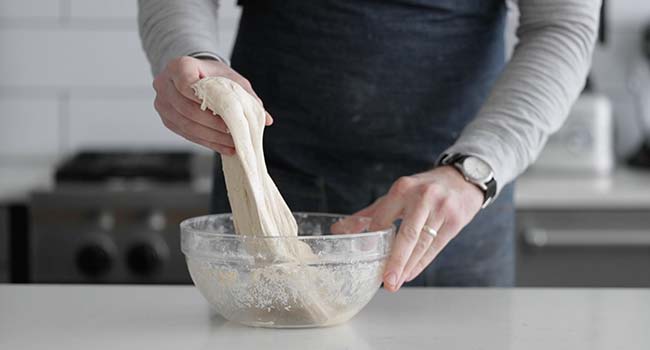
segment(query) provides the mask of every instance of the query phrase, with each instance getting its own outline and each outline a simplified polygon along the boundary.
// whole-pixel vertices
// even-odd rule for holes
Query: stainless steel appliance
[[[592,79],[588,76],[585,89],[572,108],[563,126],[554,134],[550,136],[536,162],[530,167],[536,171],[552,174],[609,175],[614,168],[613,123],[611,102],[608,97],[599,93]],[[607,15],[606,7],[607,1],[603,0],[600,13],[598,43],[605,45],[607,40]]]
[[[56,185],[54,190],[34,193],[30,201],[31,225],[29,241],[30,269],[30,282],[70,283],[189,283],[190,279],[179,246],[179,222],[186,218],[208,213],[209,192],[197,185],[197,164],[203,163],[203,168],[210,168],[210,157],[200,157],[180,152],[84,152],[73,157],[61,165],[56,171]]]
[[[629,74],[628,80],[629,89],[635,101],[638,126],[642,133],[642,140],[636,151],[627,158],[628,164],[637,167],[646,168],[650,168],[650,23],[648,23],[644,29],[642,40],[641,56],[633,66]]]
[[[554,134],[550,136],[546,145],[537,160],[532,166],[533,170],[557,173],[575,173],[601,175],[609,174],[614,167],[613,131],[612,110],[610,100],[603,95],[594,93],[583,93],[575,103],[564,125]]]
[[[613,207],[598,209],[545,209],[519,210],[517,215],[518,235],[517,286],[573,287],[650,287],[650,209],[625,209]]]

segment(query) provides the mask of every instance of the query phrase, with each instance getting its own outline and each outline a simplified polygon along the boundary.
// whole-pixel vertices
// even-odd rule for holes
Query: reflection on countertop
[[[335,327],[288,330],[251,328],[225,321],[213,312],[194,287],[150,286],[0,286],[0,338],[7,349],[47,348],[54,349],[84,348],[103,349],[258,349],[262,347],[277,349],[420,349],[424,348],[521,349],[649,349],[650,341],[647,332],[650,326],[650,289],[549,289],[405,288],[394,294],[381,290],[365,309],[349,322]]]

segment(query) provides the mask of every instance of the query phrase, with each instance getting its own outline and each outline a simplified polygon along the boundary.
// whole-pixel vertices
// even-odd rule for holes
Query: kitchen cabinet
[[[566,286],[587,287],[591,286],[612,287],[650,287],[650,210],[618,210],[613,208],[596,210],[523,210],[518,212],[518,228],[517,285],[522,286]]]
[[[517,241],[517,281],[520,286],[650,286],[650,221],[650,172],[623,168],[619,168],[609,177],[594,177],[572,174],[530,172],[517,179],[515,202],[518,220]],[[54,188],[52,181],[52,160],[14,167],[0,165],[0,205],[7,203],[27,204],[30,193],[45,192]],[[33,226],[50,236],[54,245],[58,247],[63,241],[64,236],[94,216],[92,212],[90,216],[73,220],[73,224],[54,226],[49,222],[42,226]],[[196,191],[193,202],[207,203],[210,181],[203,181]],[[0,267],[7,258],[7,230],[0,223]],[[61,202],[49,201],[60,208],[67,205],[84,206],[79,200]],[[53,269],[67,261],[72,266],[69,253],[68,260],[58,259],[56,264],[46,264],[46,268]],[[185,269],[181,254],[176,248],[172,248],[179,258],[175,260],[178,268]],[[14,265],[19,270],[25,270],[28,262],[26,257]],[[160,200],[151,197],[147,200],[140,195],[137,201],[155,203]],[[176,240],[176,233],[170,227],[167,238]],[[7,278],[5,268],[0,268],[0,278]],[[49,282],[60,282],[64,280],[59,276]],[[7,215],[0,212],[0,221]]]
[[[588,349],[592,350],[607,349],[650,350],[650,289],[537,289],[405,288],[394,294],[380,290],[373,300],[351,321],[335,327],[294,330],[251,328],[226,321],[212,311],[196,289],[190,286],[65,286],[43,285],[0,285],[0,346],[4,349],[158,349],[311,349],[374,349]]]
[[[609,287],[650,287],[650,172],[619,169],[610,177],[565,176],[545,174],[528,174],[521,177],[517,184],[517,286],[588,287],[592,286]]]

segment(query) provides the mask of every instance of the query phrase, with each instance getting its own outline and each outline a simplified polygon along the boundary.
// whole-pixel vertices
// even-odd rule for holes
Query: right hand
[[[201,59],[185,56],[171,60],[164,70],[155,77],[153,84],[156,94],[154,105],[161,118],[163,123],[168,129],[190,141],[206,147],[224,155],[231,155],[235,154],[234,143],[225,123],[221,117],[213,115],[209,110],[204,111],[200,110],[200,102],[190,85],[205,77],[212,76],[220,76],[225,77],[236,82],[254,97],[259,98],[253,90],[249,81],[225,64],[214,60]],[[271,125],[273,121],[271,117],[267,112],[266,117],[266,125]]]

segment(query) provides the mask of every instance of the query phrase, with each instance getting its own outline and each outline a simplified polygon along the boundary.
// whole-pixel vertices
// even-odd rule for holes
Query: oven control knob
[[[139,275],[151,275],[161,268],[166,257],[165,251],[157,245],[143,242],[134,244],[127,252],[127,263],[131,271]]]
[[[113,264],[113,258],[107,249],[103,245],[95,243],[89,243],[82,246],[78,251],[76,257],[76,264],[80,271],[85,275],[89,277],[101,277],[107,274],[110,270]]]

